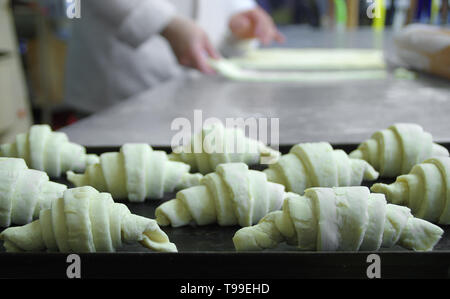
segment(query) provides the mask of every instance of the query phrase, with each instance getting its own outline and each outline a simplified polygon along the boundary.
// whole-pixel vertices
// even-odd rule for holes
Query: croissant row
[[[379,174],[366,161],[358,159],[351,159],[343,150],[334,150],[330,144],[325,142],[317,143],[304,143],[298,144],[291,148],[289,153],[280,157],[276,163],[270,164],[268,169],[264,170],[269,180],[281,184],[285,186],[287,191],[303,194],[306,188],[314,187],[359,186],[363,180],[376,180]]]
[[[164,192],[172,192],[176,189],[181,189],[199,184],[201,174],[189,174],[190,167],[187,164],[168,160],[167,155],[164,151],[154,151],[148,144],[124,144],[118,153],[113,152],[101,154],[99,163],[88,166],[84,174],[76,174],[70,171],[67,174],[67,179],[76,186],[92,186],[102,192],[107,192],[111,193],[114,199],[128,199],[133,202],[142,202],[147,198],[158,199],[163,198]]]
[[[242,162],[248,165],[252,165],[260,163],[268,164],[275,160],[279,157],[280,153],[272,149],[261,142],[246,137],[243,131],[235,128],[226,128],[220,123],[216,123],[204,129],[192,137],[191,142],[177,148],[169,156],[170,160],[183,162],[190,165],[192,171],[206,174],[215,171],[217,165],[224,163],[237,162]]]
[[[390,185],[384,184],[374,184],[371,188],[372,192],[383,193],[389,202],[400,205],[408,206],[412,211],[415,216],[429,221],[441,224],[450,224],[450,158],[446,157],[438,157],[425,160],[423,163],[415,165],[409,174],[397,177],[396,181]]]
[[[431,157],[445,157],[449,156],[448,150],[442,146],[432,142],[432,137],[430,133],[423,131],[422,127],[416,124],[399,123],[391,126],[387,129],[374,133],[370,139],[360,144],[357,149],[350,154],[350,158],[355,158],[362,159],[370,163],[375,169],[379,171],[382,177],[396,177],[402,174],[406,174],[411,170],[413,166]]]
[[[41,209],[46,208],[68,188],[64,185],[49,181],[49,178],[46,173],[28,168],[24,160],[17,158],[0,158],[0,227],[9,227],[12,223],[21,225],[29,223],[38,216]]]
[[[248,226],[256,223],[269,212],[280,209],[285,195],[283,186],[275,183],[268,182],[266,176],[263,172],[248,169],[247,165],[243,163],[229,163],[217,165],[216,172],[207,175],[202,179],[201,184],[178,192],[175,199],[165,202],[156,209],[155,213],[158,224],[164,226],[171,225],[175,227],[186,225],[193,221],[198,225],[205,225],[216,223],[222,226],[229,226],[233,225]]]
[[[297,144],[284,156],[258,141],[247,138],[242,130],[229,129],[218,123],[206,128],[194,135],[189,144],[178,148],[168,156],[164,151],[153,150],[148,144],[124,144],[118,152],[103,153],[100,157],[86,154],[85,147],[70,142],[64,133],[54,132],[46,125],[33,125],[28,133],[17,135],[15,143],[0,145],[0,169],[0,227],[8,227],[15,224],[24,226],[7,228],[0,235],[7,251],[113,252],[124,244],[137,242],[154,251],[176,252],[177,248],[159,226],[178,227],[193,224],[200,225],[241,226],[232,239],[237,251],[273,249],[280,243],[285,242],[302,250],[335,251],[371,251],[398,246],[417,251],[431,251],[443,235],[443,230],[434,224],[450,225],[450,159],[448,150],[432,141],[432,135],[415,124],[396,124],[374,134],[349,155],[342,150],[336,150],[327,142]],[[146,198],[161,199],[166,192],[178,191],[175,198],[160,205],[155,212],[155,220],[132,214],[125,204],[115,203],[113,199],[143,202]],[[376,183],[370,188],[360,186],[363,180],[374,181],[380,177],[397,177],[393,184]],[[63,172],[67,173],[67,179],[78,188],[69,189],[64,185],[49,181],[49,177],[60,177]],[[270,164],[264,171],[251,170],[248,166],[260,163]]]
[[[233,240],[236,250],[259,250],[276,247],[280,243],[285,241],[289,244],[297,245],[300,250],[339,251],[377,250],[381,247],[391,247],[399,245],[405,248],[420,251],[427,251],[432,249],[442,236],[443,230],[437,226],[424,220],[413,217],[408,208],[391,204],[387,204],[383,194],[370,193],[367,187],[337,187],[333,188],[313,188],[306,190],[305,195],[301,196],[290,192],[283,205],[282,211],[275,211],[265,216],[257,225],[243,228],[236,232]]]
[[[98,162],[98,157],[95,155],[90,155],[86,154],[86,150],[83,146],[69,142],[67,134],[59,132],[52,132],[48,125],[35,125],[30,128],[29,133],[17,134],[15,143],[0,145],[0,156],[20,158],[24,159],[27,164],[30,168],[46,172],[51,177],[57,178],[67,171],[72,170],[78,172],[84,171],[87,165],[93,164]]]
[[[166,252],[177,252],[176,246],[170,242],[166,234],[162,231],[154,220],[132,214],[125,205],[114,202],[110,194],[106,193],[100,193],[92,187],[86,186],[65,191],[64,196],[59,198],[52,203],[51,208],[40,210],[39,219],[25,226],[8,228],[1,233],[0,237],[4,242],[4,246],[8,252],[37,251],[47,250],[51,251],[84,253],[89,252],[112,252],[121,247],[123,243],[129,243],[138,242],[149,249]]]

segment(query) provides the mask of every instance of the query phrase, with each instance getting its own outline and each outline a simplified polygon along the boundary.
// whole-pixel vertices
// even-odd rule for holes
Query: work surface
[[[450,142],[450,85],[448,81],[423,75],[415,80],[403,80],[394,78],[392,74],[386,79],[319,83],[253,83],[233,82],[217,76],[205,76],[191,72],[185,75],[136,96],[119,105],[92,116],[61,130],[67,133],[72,141],[89,146],[114,146],[129,142],[145,142],[154,145],[170,145],[172,137],[179,131],[170,130],[173,120],[180,117],[189,119],[193,127],[194,109],[200,109],[204,120],[210,117],[215,117],[220,119],[241,117],[272,118],[279,118],[279,144],[292,144],[308,141],[328,141],[334,143],[358,143],[367,138],[375,131],[397,122],[416,122],[433,134],[435,141]],[[290,42],[284,46],[291,47],[341,47],[372,48],[377,42],[370,30],[362,30],[339,35],[329,31],[318,31],[290,26],[283,31]],[[391,34],[386,33],[384,44],[390,59],[392,50]]]

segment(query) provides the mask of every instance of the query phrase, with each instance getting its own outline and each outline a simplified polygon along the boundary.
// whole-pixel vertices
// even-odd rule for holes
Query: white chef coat
[[[9,0],[0,0],[0,52],[4,52],[8,54],[0,57],[0,144],[5,143],[13,142],[17,134],[26,132],[31,124],[32,120],[27,90],[17,42],[12,11],[11,12]]]
[[[233,14],[253,8],[257,4],[252,0],[89,0],[81,2],[81,19],[74,19],[72,35],[69,45],[65,82],[65,98],[66,104],[84,112],[91,113],[99,111],[141,92],[177,75],[182,71],[167,41],[159,34],[176,13],[193,19],[205,30],[213,44],[220,49],[229,36],[228,21]]]

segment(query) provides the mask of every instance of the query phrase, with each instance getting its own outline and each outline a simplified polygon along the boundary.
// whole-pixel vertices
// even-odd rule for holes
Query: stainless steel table
[[[432,133],[436,141],[450,142],[450,82],[421,74],[417,80],[401,80],[390,76],[386,79],[320,83],[252,83],[232,82],[218,76],[209,77],[190,72],[184,76],[136,96],[118,105],[63,129],[73,141],[89,146],[109,146],[120,145],[126,142],[145,142],[155,145],[170,145],[172,136],[178,131],[171,131],[171,122],[178,117],[184,117],[193,121],[194,109],[202,109],[203,119],[214,117],[223,120],[227,117],[264,117],[279,118],[281,144],[290,144],[308,141],[328,141],[332,143],[358,143],[367,138],[375,131],[397,122],[416,122]],[[355,47],[370,48],[379,43],[370,29],[356,31],[341,35],[337,35],[330,31],[313,30],[302,27],[288,27],[283,30],[290,41],[286,46],[291,47]],[[388,31],[385,35],[384,46],[391,54],[391,35]]]

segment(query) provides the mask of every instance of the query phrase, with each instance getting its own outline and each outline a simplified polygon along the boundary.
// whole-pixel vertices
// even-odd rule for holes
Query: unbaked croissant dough
[[[375,169],[379,171],[381,177],[395,177],[402,174],[407,174],[415,164],[420,163],[426,159],[439,156],[449,156],[447,149],[437,144],[432,142],[432,137],[430,133],[423,131],[422,127],[416,124],[400,123],[391,126],[387,129],[379,131],[373,134],[371,138],[360,144],[357,149],[350,154],[350,158],[355,158],[362,159],[370,163]]]
[[[242,130],[234,128],[225,128],[222,123],[215,123],[210,126],[205,128],[200,132],[194,135],[190,143],[175,149],[173,153],[169,155],[170,160],[181,161],[189,164],[192,171],[198,171],[203,174],[213,172],[218,164],[233,162],[243,162],[249,165],[253,165],[259,163],[268,164],[275,160],[279,157],[280,153],[263,144],[262,142],[248,138],[244,134]],[[198,151],[195,144],[198,144]]]
[[[198,225],[205,225],[216,223],[222,226],[229,226],[233,225],[248,226],[256,223],[269,212],[280,209],[285,195],[284,186],[274,183],[268,182],[266,176],[263,172],[248,169],[247,165],[243,163],[229,163],[218,165],[216,171],[205,176],[202,180],[201,185],[192,187],[178,192],[175,199],[165,202],[157,208],[155,213],[158,224],[165,226],[170,225],[177,227],[189,224],[192,220]]]
[[[276,163],[270,164],[268,169],[264,170],[269,180],[281,184],[285,186],[287,191],[303,194],[305,189],[312,187],[359,186],[363,180],[376,180],[379,174],[365,161],[358,159],[351,159],[343,150],[334,150],[330,144],[325,142],[317,143],[304,143],[298,144],[291,148],[289,153],[280,157]]]
[[[33,219],[38,217],[40,210],[49,207],[52,201],[60,197],[67,188],[65,185],[60,184],[49,181],[49,177],[46,173],[36,170],[28,169],[24,160],[17,158],[0,158],[0,227],[7,227],[13,224],[23,225],[31,222]]]
[[[218,60],[212,59],[208,62],[212,68],[227,79],[246,82],[289,82],[312,83],[320,83],[332,81],[353,80],[365,80],[386,79],[388,74],[386,70],[379,69],[369,70],[353,70],[309,71],[261,71],[250,69],[245,69],[226,59],[223,58]]]
[[[251,69],[274,70],[332,70],[367,69],[384,69],[386,66],[383,55],[383,51],[370,49],[336,49],[314,48],[297,49],[281,48],[269,48],[265,49],[257,49],[246,53],[242,56],[234,57],[228,60],[238,66]]]
[[[27,133],[17,134],[15,143],[0,145],[0,156],[20,158],[24,159],[30,168],[46,172],[51,178],[57,178],[67,171],[72,170],[78,172],[84,171],[87,166],[98,162],[98,158],[96,155],[86,154],[86,150],[83,146],[70,142],[66,134],[61,132],[52,132],[51,128],[47,125],[33,125]]]
[[[133,202],[143,202],[146,198],[157,199],[163,198],[165,192],[172,192],[176,189],[183,189],[200,183],[201,174],[189,174],[190,165],[180,162],[170,161],[164,151],[155,151],[147,144],[130,144],[122,145],[120,152],[103,153],[100,157],[100,162],[96,164],[88,166],[84,174],[76,174],[70,171],[67,174],[67,179],[76,186],[92,186],[102,192],[110,192],[114,199],[128,199]]]
[[[443,224],[450,224],[450,157],[437,157],[425,160],[423,163],[415,165],[409,174],[397,177],[396,181],[390,185],[382,184],[375,184],[370,188],[374,192],[385,194],[388,201],[399,205],[408,206],[415,216],[432,222]]]
[[[284,241],[292,245],[297,245],[300,250],[337,251],[356,251],[360,250],[371,251],[377,250],[381,247],[391,247],[399,245],[405,248],[420,251],[427,251],[432,249],[442,236],[443,230],[437,226],[424,220],[413,217],[408,208],[387,203],[383,194],[370,193],[368,187],[357,187],[312,188],[305,191],[305,197],[290,192],[283,205],[282,211],[276,211],[268,214],[257,225],[240,229],[233,238],[236,250],[259,250],[276,247],[280,243]]]
[[[64,196],[54,201],[49,209],[41,210],[38,220],[24,226],[9,228],[1,233],[0,237],[4,242],[4,246],[8,252],[37,251],[45,250],[52,251],[85,253],[86,252],[113,252],[125,243],[140,242],[143,246],[157,251],[170,252],[177,252],[175,244],[171,243],[166,234],[162,231],[154,220],[132,214],[125,205],[114,202],[110,194],[106,193],[100,193],[92,187],[87,186],[68,190],[64,192]]]

